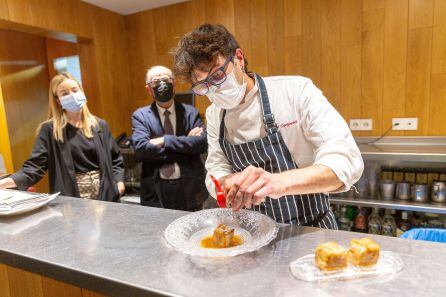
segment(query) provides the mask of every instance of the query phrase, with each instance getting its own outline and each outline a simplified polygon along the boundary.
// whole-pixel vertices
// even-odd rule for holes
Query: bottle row
[[[441,215],[430,213],[424,213],[404,211],[399,211],[388,209],[370,208],[350,206],[340,205],[333,205],[332,207],[340,230],[382,235],[398,237],[407,231],[413,228],[437,228],[441,229],[446,228],[446,215]]]

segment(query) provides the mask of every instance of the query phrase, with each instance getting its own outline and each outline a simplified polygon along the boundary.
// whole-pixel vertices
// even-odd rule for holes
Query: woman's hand
[[[118,182],[117,185],[120,198],[122,195],[123,197],[123,195],[125,191],[125,186],[123,182]]]
[[[13,179],[9,177],[0,180],[0,189],[13,188],[17,187],[17,186]]]
[[[272,174],[260,168],[249,166],[242,171],[242,172],[230,175],[221,180],[223,183],[223,187],[225,191],[227,203],[231,206],[234,211],[240,210],[242,207],[249,208],[253,205],[258,205],[263,202],[266,196],[273,198],[278,198],[284,195],[286,191],[286,179],[281,178],[281,174]]]

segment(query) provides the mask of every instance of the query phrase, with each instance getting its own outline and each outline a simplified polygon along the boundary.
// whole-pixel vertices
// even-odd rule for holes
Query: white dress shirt
[[[172,124],[174,135],[176,135],[176,121],[175,104],[173,104],[167,109],[170,113],[169,118]],[[177,179],[181,177],[180,166],[176,163],[174,163],[174,173],[169,177],[164,176],[164,175],[160,170],[160,177],[163,179]],[[165,117],[164,113],[166,109],[156,104],[162,125],[164,129],[164,126]]]
[[[361,154],[346,123],[342,117],[327,100],[323,94],[312,82],[309,78],[297,76],[277,76],[264,78],[272,112],[286,145],[298,167],[302,168],[317,164],[321,164],[330,168],[344,185],[343,191],[347,191],[361,176],[364,166]],[[234,109],[227,110],[224,122],[226,128],[225,139],[231,143],[238,144],[256,140],[267,135],[263,121],[262,104],[256,83],[253,88],[246,96],[243,103]],[[208,156],[206,162],[207,175],[206,180],[206,185],[210,193],[215,197],[215,189],[209,175],[214,175],[217,179],[232,173],[232,167],[222,150],[219,143],[219,129],[223,111],[213,103],[206,111],[208,146]]]

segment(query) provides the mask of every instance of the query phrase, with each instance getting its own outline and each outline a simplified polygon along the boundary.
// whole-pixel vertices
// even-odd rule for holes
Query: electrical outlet
[[[351,131],[371,131],[373,128],[373,120],[371,119],[350,119],[350,123],[349,126]]]
[[[418,118],[393,118],[392,121],[392,130],[417,130],[418,128]]]

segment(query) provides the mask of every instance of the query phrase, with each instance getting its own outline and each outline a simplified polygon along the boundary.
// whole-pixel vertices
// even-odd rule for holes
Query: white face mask
[[[247,85],[243,74],[243,81],[241,85],[238,82],[235,76],[234,72],[236,67],[234,66],[233,71],[227,75],[226,81],[222,84],[218,86],[210,86],[209,89],[208,98],[219,107],[223,109],[232,109],[236,107],[240,104],[244,97],[246,91]]]

